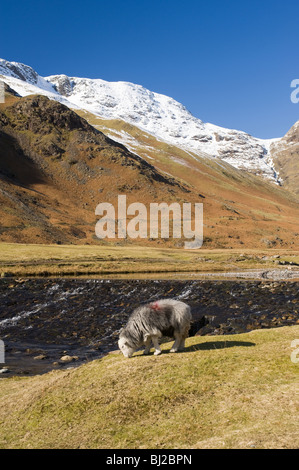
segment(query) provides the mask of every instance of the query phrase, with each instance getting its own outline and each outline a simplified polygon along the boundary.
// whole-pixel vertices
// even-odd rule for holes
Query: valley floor
[[[237,277],[245,273],[256,278],[257,272],[266,283],[256,281],[258,287],[244,303],[251,309],[258,308],[266,293],[275,308],[288,319],[291,313],[294,317],[290,326],[268,327],[239,334],[192,336],[187,339],[185,352],[169,355],[170,343],[162,343],[162,356],[143,356],[139,351],[130,359],[126,359],[117,351],[79,365],[72,363],[63,368],[32,376],[0,374],[0,448],[74,448],[131,449],[278,448],[288,449],[299,448],[298,420],[298,350],[299,326],[296,319],[297,309],[297,283],[279,282],[294,279],[299,266],[299,252],[287,250],[187,250],[115,246],[33,245],[0,243],[0,269],[4,295],[14,320],[18,296],[12,297],[11,292],[19,292],[23,284],[28,296],[28,306],[24,320],[31,319],[30,313],[43,320],[46,308],[38,308],[44,294],[43,280],[25,280],[26,277],[85,277],[93,288],[91,278],[118,277],[149,279],[153,276],[162,279],[192,279],[212,273],[219,277],[232,274]],[[74,305],[77,325],[73,316],[68,323],[74,341],[83,340],[87,335],[78,328],[86,320],[86,331],[90,329],[90,322],[78,307],[78,286],[71,286],[68,292],[63,284],[64,308],[58,310],[56,323],[51,315],[40,323],[41,328],[18,328],[25,335],[44,332],[51,325],[66,320],[66,305]],[[227,302],[232,316],[240,310],[234,291],[229,282]],[[35,282],[40,286],[40,293],[37,299],[25,285]],[[277,296],[277,285],[287,284],[285,291],[290,290],[289,300],[285,301],[285,292]],[[59,285],[47,286],[56,302]],[[12,329],[10,335],[3,337],[6,345],[14,338]],[[215,296],[210,293],[208,297],[216,309]],[[12,355],[18,352],[10,346]],[[108,310],[104,301],[103,311]],[[168,291],[173,293],[173,284]]]
[[[275,249],[256,250],[252,249],[219,249],[209,250],[205,249],[191,250],[164,248],[154,248],[138,246],[96,245],[43,245],[0,243],[0,271],[1,277],[60,276],[95,276],[117,278],[127,277],[150,278],[168,278],[177,277],[181,279],[194,278],[202,276],[216,276],[258,278],[262,277],[272,279],[272,273],[275,279],[295,279],[299,278],[299,250]]]

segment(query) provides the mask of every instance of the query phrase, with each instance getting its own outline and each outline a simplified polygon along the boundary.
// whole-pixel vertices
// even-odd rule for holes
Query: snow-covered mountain
[[[191,114],[182,104],[167,96],[153,92],[139,85],[126,82],[108,82],[101,79],[94,79],[71,77],[64,75],[53,75],[46,77],[42,77],[29,66],[15,62],[9,62],[0,58],[0,77],[13,89],[22,96],[39,93],[61,102],[71,108],[76,109],[84,109],[104,119],[120,119],[136,126],[161,140],[201,155],[206,154],[207,157],[219,157],[235,167],[259,174],[272,181],[279,182],[279,175],[274,165],[270,152],[270,145],[280,139],[258,139],[242,131],[227,129],[209,123],[205,123]]]

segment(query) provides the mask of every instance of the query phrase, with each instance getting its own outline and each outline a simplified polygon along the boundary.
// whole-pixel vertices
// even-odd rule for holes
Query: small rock
[[[78,360],[78,356],[75,356],[65,355],[60,358],[60,362],[62,362],[66,363],[71,362],[75,360]]]
[[[41,354],[41,355],[36,356],[32,359],[37,360],[42,360],[47,359],[47,356],[45,354]]]
[[[0,370],[0,374],[6,373],[10,371],[9,370],[8,368],[3,368],[1,369]]]
[[[206,325],[204,326],[198,330],[198,332],[194,335],[197,336],[203,336],[208,335],[212,333],[214,329],[211,325]]]

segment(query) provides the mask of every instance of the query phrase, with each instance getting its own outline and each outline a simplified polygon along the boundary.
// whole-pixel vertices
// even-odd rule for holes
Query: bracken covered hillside
[[[299,196],[299,121],[297,121],[286,134],[282,139],[272,144],[271,151],[274,161],[279,170],[284,186]]]
[[[133,194],[137,201],[160,198],[165,201],[182,200],[190,190],[178,181],[158,171],[151,165],[136,155],[128,151],[124,146],[113,141],[97,130],[71,110],[65,106],[42,96],[31,96],[19,100],[3,109],[0,114],[0,163],[1,185],[0,191],[1,203],[1,239],[6,240],[34,242],[38,241],[61,242],[92,241],[96,221],[95,208],[99,202],[108,202],[117,203],[117,195],[122,193]]]
[[[7,89],[5,104],[0,105],[0,213],[1,219],[0,240],[10,242],[41,243],[106,243],[95,238],[95,225],[99,217],[95,215],[96,206],[101,202],[110,202],[116,209],[118,195],[127,194],[127,204],[140,201],[148,208],[150,203],[199,202],[204,204],[204,246],[209,248],[282,247],[297,248],[299,240],[299,206],[295,196],[276,185],[237,169],[220,160],[200,157],[173,146],[163,143],[138,130],[138,155],[105,135],[97,129],[98,119],[89,113],[83,113],[89,122],[64,105],[47,97],[37,95],[20,98],[11,89]],[[143,239],[132,240],[128,238],[123,240],[114,239],[117,243],[128,244],[136,243],[180,247],[184,245],[181,239]],[[122,126],[121,121],[113,121],[114,125]]]

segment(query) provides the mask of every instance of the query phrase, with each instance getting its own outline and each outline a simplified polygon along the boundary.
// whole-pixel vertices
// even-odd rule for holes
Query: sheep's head
[[[126,337],[124,330],[121,330],[118,343],[119,348],[125,357],[129,358],[132,357],[132,356],[136,349],[131,345]]]

